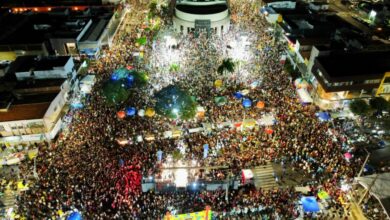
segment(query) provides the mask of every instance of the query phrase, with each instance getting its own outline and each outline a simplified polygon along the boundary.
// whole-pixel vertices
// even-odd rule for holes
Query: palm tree
[[[353,100],[349,105],[351,112],[357,115],[361,116],[365,115],[369,112],[370,108],[366,101],[365,101],[361,99],[356,99],[358,100]]]
[[[220,75],[221,73],[221,75],[225,73],[226,72],[233,73],[235,68],[235,64],[232,60],[231,58],[228,58],[223,60],[221,65],[219,66],[217,70]]]

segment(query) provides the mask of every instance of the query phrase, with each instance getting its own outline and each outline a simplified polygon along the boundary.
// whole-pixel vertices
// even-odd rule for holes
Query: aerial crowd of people
[[[156,175],[161,171],[161,165],[177,148],[179,141],[185,145],[184,160],[196,160],[203,166],[227,166],[235,176],[244,168],[251,168],[269,162],[287,164],[313,180],[311,194],[316,195],[320,186],[333,198],[329,205],[344,213],[340,198],[344,196],[340,186],[341,181],[349,182],[359,171],[364,159],[360,158],[353,146],[346,148],[348,139],[342,128],[331,123],[319,121],[315,114],[319,109],[312,104],[302,104],[296,94],[292,78],[284,69],[280,61],[285,45],[270,32],[266,31],[270,27],[262,16],[253,12],[257,9],[250,4],[237,4],[233,1],[231,8],[233,19],[229,33],[221,36],[209,35],[204,32],[187,36],[177,35],[174,48],[168,48],[163,38],[153,39],[153,33],[141,29],[142,23],[132,24],[130,33],[119,33],[112,48],[104,50],[90,70],[98,79],[84,108],[67,113],[73,119],[67,130],[61,133],[57,141],[40,147],[37,159],[37,169],[39,178],[33,186],[18,199],[18,213],[28,219],[52,219],[60,216],[68,210],[78,209],[86,219],[161,219],[173,207],[179,214],[203,210],[207,205],[211,207],[215,218],[229,218],[244,217],[256,219],[289,219],[301,216],[299,201],[301,194],[290,187],[269,190],[257,189],[251,185],[230,191],[226,201],[225,190],[188,192],[142,192],[141,185],[144,177]],[[154,105],[153,94],[160,89],[171,84],[179,86],[196,98],[197,104],[205,109],[205,116],[189,120],[174,120],[157,115],[153,117],[131,117],[120,120],[116,112],[126,106],[134,106],[141,110]],[[113,107],[106,104],[100,89],[104,81],[108,79],[114,70],[129,65],[147,70],[149,77],[149,85],[140,91],[136,91],[128,101]],[[176,127],[187,129],[201,127],[205,123],[216,125],[226,122],[234,123],[246,119],[258,119],[267,114],[273,115],[276,121],[273,125],[259,126],[243,129],[234,127],[212,128],[207,132],[195,133],[183,132],[183,136],[178,138],[164,138],[162,133]],[[240,38],[244,32],[250,47],[244,50],[249,54],[233,73],[219,74],[217,69],[223,59],[234,54],[234,47],[229,43]],[[233,93],[244,90],[250,91],[244,96],[254,103],[261,101],[265,103],[264,108],[244,108],[240,99],[235,98]],[[138,32],[148,37],[148,43],[145,47],[143,60],[134,57],[134,52],[139,51],[136,41]],[[143,11],[133,8],[124,20],[134,17],[144,17]],[[228,101],[223,105],[216,105],[214,97],[225,96]],[[153,141],[136,141],[135,136],[155,136]],[[177,62],[179,70],[169,71],[170,60]],[[157,150],[165,152],[161,163],[157,162]],[[209,144],[209,155],[204,159],[203,148],[205,144]],[[347,151],[356,156],[347,160],[343,157]],[[213,84],[217,80],[222,80],[223,84],[219,89]],[[161,25],[161,31],[169,29],[169,22]],[[161,57],[169,49],[173,58]],[[128,144],[120,145],[117,140],[129,140]],[[327,219],[327,212],[316,215]]]

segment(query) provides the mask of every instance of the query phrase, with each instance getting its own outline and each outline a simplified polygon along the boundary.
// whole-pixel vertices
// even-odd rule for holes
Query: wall
[[[44,124],[47,130],[48,131],[49,131],[54,127],[58,120],[62,110],[66,103],[70,89],[68,81],[65,81],[63,85],[61,87],[62,89],[51,103],[44,116],[43,121],[44,119]]]
[[[288,1],[280,1],[276,2],[272,2],[267,4],[268,7],[279,8],[284,8],[295,9],[296,6],[296,2]]]
[[[53,69],[52,70],[34,71],[34,75],[35,79],[39,79],[56,78],[68,78],[68,73],[72,73],[72,78],[74,77],[76,73],[74,69],[74,62],[72,57],[70,57],[67,63],[62,67],[53,67]],[[31,74],[28,70],[28,72],[16,72],[15,74],[17,78],[17,80],[24,80],[28,78],[31,78]]]
[[[212,22],[214,22],[222,20],[229,16],[229,12],[228,9],[222,12],[213,14],[205,15],[200,15],[192,14],[184,12],[181,11],[176,8],[175,11],[175,17],[185,21],[193,22],[198,19],[205,20],[209,20]]]
[[[195,28],[195,22],[190,22],[179,19],[175,17],[173,19],[174,27],[177,32],[180,32],[181,28],[182,25],[183,27],[183,34],[188,34],[187,29],[190,28]],[[223,25],[223,33],[227,33],[230,27],[230,18],[229,16],[224,19],[216,22],[211,22],[211,29],[216,28],[217,28],[217,34],[220,35],[221,33],[221,28]]]
[[[0,134],[3,136],[12,136],[15,134],[34,134],[44,132],[43,121],[43,119],[34,119],[30,120],[22,120],[14,121],[0,122]],[[32,124],[42,125],[42,127],[36,126],[38,127],[32,128],[31,127]],[[12,129],[12,127],[17,127],[17,129]]]

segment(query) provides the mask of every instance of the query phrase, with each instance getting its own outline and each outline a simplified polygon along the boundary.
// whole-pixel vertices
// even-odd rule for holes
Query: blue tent
[[[318,118],[322,121],[329,121],[331,119],[331,115],[327,112],[320,112],[316,114]]]
[[[78,212],[72,212],[67,218],[67,220],[82,220],[82,217],[80,213]]]
[[[301,204],[302,202],[304,212],[316,212],[320,211],[319,204],[317,202],[316,197],[312,196],[308,196],[308,197],[303,196],[301,199]]]
[[[239,92],[235,92],[233,95],[236,99],[240,99],[243,98],[243,94]]]
[[[133,107],[128,107],[124,110],[126,111],[126,115],[129,116],[134,116],[136,113],[136,109]]]
[[[246,108],[247,108],[251,107],[252,103],[253,102],[249,99],[245,99],[242,101],[242,105]]]

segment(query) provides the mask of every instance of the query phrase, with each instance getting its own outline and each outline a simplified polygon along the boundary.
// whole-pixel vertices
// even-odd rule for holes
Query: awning
[[[303,88],[299,88],[301,89],[297,89],[297,93],[302,103],[312,103],[313,101],[313,100],[307,90]]]
[[[248,169],[243,169],[242,172],[242,179],[244,184],[248,181],[254,177],[252,170]]]

